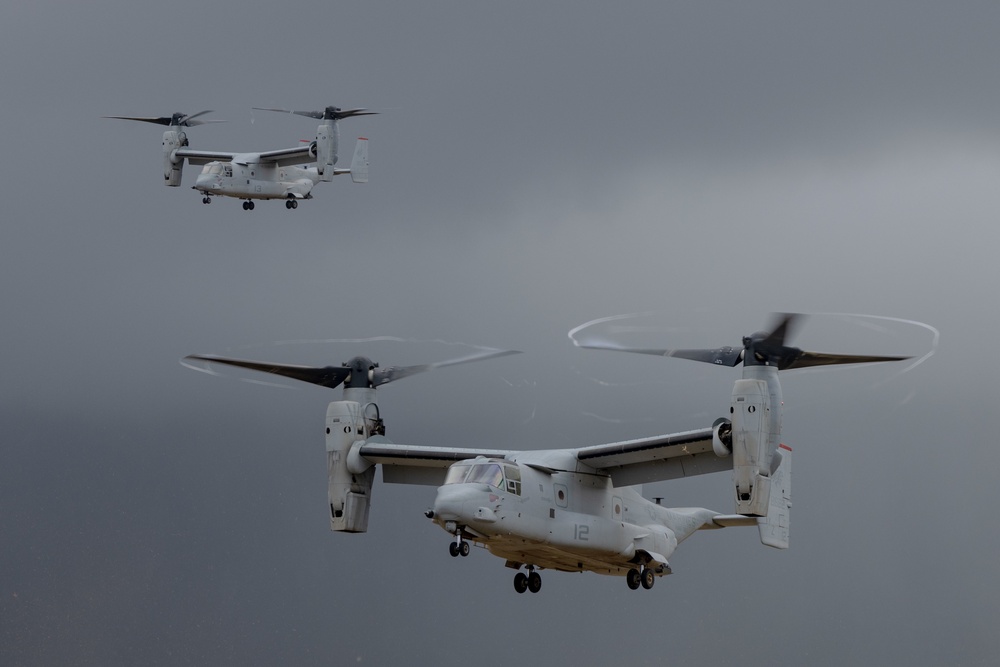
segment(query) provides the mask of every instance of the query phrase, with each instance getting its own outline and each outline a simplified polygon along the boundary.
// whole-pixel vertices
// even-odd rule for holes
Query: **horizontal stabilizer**
[[[749,516],[737,514],[731,515],[717,515],[712,518],[712,525],[706,525],[705,528],[720,527],[751,526],[757,525],[757,518]]]

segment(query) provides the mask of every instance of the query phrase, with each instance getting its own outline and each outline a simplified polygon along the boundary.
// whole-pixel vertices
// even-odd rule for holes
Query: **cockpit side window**
[[[515,466],[504,466],[504,470],[506,478],[506,490],[510,493],[517,495],[521,495],[521,490],[520,469]]]

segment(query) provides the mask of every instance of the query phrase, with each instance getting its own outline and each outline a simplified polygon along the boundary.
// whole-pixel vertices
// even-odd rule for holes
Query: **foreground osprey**
[[[500,450],[393,444],[387,438],[376,398],[376,387],[433,368],[502,356],[513,352],[496,350],[433,365],[381,368],[366,357],[356,357],[339,367],[306,367],[194,355],[186,358],[267,372],[331,388],[344,384],[343,399],[329,404],[326,417],[330,526],[333,531],[366,532],[376,466],[382,465],[383,482],[438,485],[434,506],[424,514],[453,537],[448,550],[452,556],[468,556],[471,543],[479,544],[517,570],[513,585],[519,593],[541,590],[540,569],[624,576],[629,588],[652,588],[657,577],[672,573],[668,560],[680,542],[700,529],[757,525],[762,543],[780,549],[788,548],[791,499],[791,449],[780,442],[782,396],[777,374],[781,370],[821,365],[895,361],[908,358],[811,353],[785,345],[785,337],[796,316],[786,315],[773,330],[744,337],[742,346],[691,350],[611,348],[625,351],[682,358],[726,366],[743,365],[742,378],[735,381],[728,415],[703,429],[586,447],[537,451]],[[667,508],[643,498],[633,485],[731,470],[736,513],[724,515],[705,508]]]

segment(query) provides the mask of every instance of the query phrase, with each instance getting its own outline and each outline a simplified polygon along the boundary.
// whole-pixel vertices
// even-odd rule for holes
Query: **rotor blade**
[[[294,114],[305,116],[322,120],[324,112],[320,111],[319,112],[313,111],[297,111],[278,108],[269,108],[251,107],[255,110],[265,110],[274,112]]]
[[[673,357],[727,366],[735,366],[739,363],[743,351],[742,348],[724,347],[712,349],[667,349],[645,348],[632,348],[607,344],[595,344],[579,343],[578,346],[582,348],[612,350],[656,356]]]
[[[782,370],[831,365],[890,362],[911,359],[911,356],[881,356],[834,354],[808,352],[784,343],[793,337],[804,316],[794,313],[777,314],[777,320],[770,332],[758,332],[744,338],[742,348],[726,347],[710,349],[672,349],[630,348],[607,342],[584,343],[573,340],[579,347],[623,351],[650,355],[681,358],[724,366],[735,366],[742,362],[757,364],[767,364]],[[752,351],[753,357],[747,356]]]
[[[165,125],[170,125],[172,117],[138,117],[116,116],[102,116],[102,118],[115,119],[121,119],[137,121]]]
[[[743,348],[724,347],[711,349],[690,349],[668,350],[664,356],[674,357],[726,366],[735,367],[742,360]]]
[[[102,118],[121,119],[145,122],[169,126],[195,126],[210,123],[221,123],[227,121],[218,119],[208,120],[199,120],[198,117],[212,112],[212,110],[205,110],[194,114],[186,115],[178,113],[170,116],[156,117],[137,117],[115,116],[104,116]]]
[[[180,120],[181,124],[190,124],[192,120],[197,118],[208,113],[212,113],[212,110],[204,110],[194,114],[183,116]],[[197,121],[200,122],[206,122],[204,121]]]
[[[183,125],[188,126],[195,126],[207,124],[218,123],[224,123],[229,121],[221,119],[207,119],[205,120],[188,120],[183,123]]]
[[[911,356],[874,356],[818,353],[801,351],[797,356],[778,365],[779,370],[802,368],[817,366],[864,363],[875,363],[908,360]]]
[[[357,109],[341,110],[336,113],[336,117],[339,119],[367,115],[378,115],[378,112],[370,111],[363,108],[359,108]]]
[[[492,350],[490,351],[435,363],[402,367],[398,366],[393,366],[382,369],[375,369],[372,384],[378,386],[416,374],[448,366],[490,359],[520,353],[519,351],[509,350]]]
[[[786,338],[790,339],[799,322],[801,321],[801,316],[794,313],[788,314],[779,314],[780,319],[772,330],[762,342],[768,346],[777,345],[775,346],[784,347]]]
[[[366,115],[377,115],[378,112],[369,111],[363,108],[342,110],[337,108],[334,112],[331,108],[320,111],[309,111],[291,110],[276,108],[265,108],[253,107],[254,110],[265,110],[274,112],[294,114],[316,119],[326,119],[328,112],[331,118],[340,119],[357,116]]]
[[[350,368],[329,366],[325,367],[312,367],[240,360],[219,357],[208,355],[190,355],[185,358],[229,365],[273,374],[329,388],[335,388],[344,382],[351,372]]]

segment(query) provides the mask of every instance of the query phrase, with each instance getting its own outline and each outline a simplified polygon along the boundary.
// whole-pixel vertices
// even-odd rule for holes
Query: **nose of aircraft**
[[[217,186],[217,180],[215,176],[211,174],[199,174],[196,180],[195,189],[204,191],[207,190],[211,190]]]
[[[483,490],[479,484],[453,484],[440,487],[438,489],[433,509],[435,522],[457,521],[461,522],[470,519],[482,503]]]

